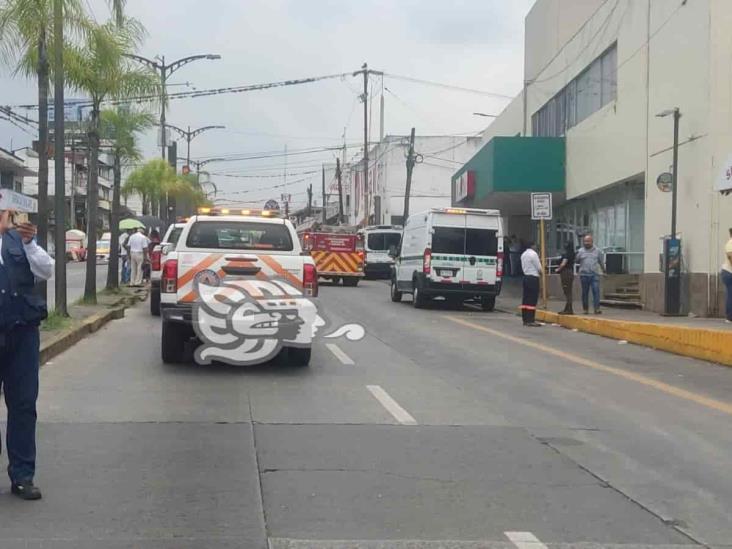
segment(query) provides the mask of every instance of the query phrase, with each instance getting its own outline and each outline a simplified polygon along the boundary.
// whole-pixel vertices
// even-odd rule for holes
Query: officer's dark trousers
[[[13,482],[32,480],[34,476],[36,451],[35,440],[36,418],[36,403],[39,385],[39,332],[37,327],[17,327],[0,337],[0,383],[3,389],[7,410],[7,427],[6,440],[9,463],[8,471],[10,478]]]
[[[536,308],[538,300],[540,285],[540,279],[536,276],[524,276],[523,281],[523,296],[521,308],[523,321],[524,324],[530,324],[535,322]]]

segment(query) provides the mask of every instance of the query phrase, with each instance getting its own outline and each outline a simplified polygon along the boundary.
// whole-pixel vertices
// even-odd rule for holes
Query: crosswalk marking
[[[342,364],[347,365],[355,365],[355,363],[344,351],[340,349],[337,344],[333,343],[326,343],[325,345],[331,352]]]
[[[377,385],[368,385],[367,388],[372,394],[398,422],[404,425],[417,425],[416,420],[403,408],[381,387]]]
[[[505,532],[506,537],[519,549],[547,549],[547,546],[544,544],[530,532],[523,532],[517,531],[515,532]]]

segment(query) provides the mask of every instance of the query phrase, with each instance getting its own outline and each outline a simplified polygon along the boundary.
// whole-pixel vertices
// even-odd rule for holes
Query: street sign
[[[673,185],[673,174],[668,172],[664,172],[659,175],[657,179],[657,186],[661,192],[671,192]]]
[[[38,203],[36,199],[20,193],[7,189],[0,189],[0,210],[14,210],[23,213],[38,213]]]
[[[552,197],[552,193],[531,193],[531,204],[532,220],[551,220],[553,216]]]
[[[730,156],[726,162],[722,166],[721,172],[716,186],[718,191],[725,192],[732,191],[732,156]]]

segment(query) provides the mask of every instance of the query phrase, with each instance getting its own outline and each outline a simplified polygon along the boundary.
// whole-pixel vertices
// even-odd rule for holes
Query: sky
[[[321,162],[335,162],[336,151],[300,154],[303,149],[339,146],[346,140],[349,159],[361,157],[363,136],[362,78],[349,76],[366,61],[373,70],[510,96],[520,92],[523,68],[523,20],[535,0],[149,0],[128,0],[127,13],[144,24],[148,35],[138,53],[149,58],[163,54],[168,62],[191,55],[209,53],[222,55],[219,61],[199,61],[185,66],[169,78],[169,92],[237,86],[344,73],[347,77],[262,91],[169,101],[167,122],[183,128],[223,124],[227,129],[205,132],[192,142],[191,157],[201,159],[240,154],[272,156],[266,159],[210,163],[207,167],[222,197],[259,203],[279,196],[281,189],[269,189],[274,182],[281,183],[286,159],[290,194],[295,207],[306,200],[304,190],[309,183],[318,183]],[[509,99],[425,85],[390,77],[371,76],[371,142],[379,139],[379,97],[384,94],[384,134],[407,135],[413,125],[418,135],[464,135],[481,131],[490,121],[472,113],[498,114],[508,103]],[[12,77],[7,67],[0,74],[3,106],[36,102],[35,82]],[[29,143],[33,137],[0,119],[0,147],[17,149]],[[110,17],[106,0],[81,0],[100,23]],[[146,156],[159,156],[154,129],[140,139]],[[179,142],[179,156],[185,156],[185,142]],[[69,89],[66,97],[78,97],[79,93]]]

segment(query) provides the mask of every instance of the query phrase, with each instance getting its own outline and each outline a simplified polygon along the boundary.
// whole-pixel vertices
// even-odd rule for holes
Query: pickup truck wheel
[[[185,332],[186,326],[170,322],[162,321],[161,351],[162,361],[167,364],[183,362],[184,357],[185,339]]]
[[[426,307],[428,299],[427,297],[423,295],[421,284],[416,279],[413,285],[413,307],[419,309]]]
[[[152,289],[150,295],[150,312],[152,316],[160,316],[160,302],[161,298],[159,290]]]
[[[311,358],[312,350],[311,348],[301,348],[291,347],[287,349],[288,355],[288,363],[293,366],[301,367],[305,367],[309,366]]]
[[[483,296],[481,299],[481,307],[483,311],[490,312],[494,311],[496,302],[496,296]]]
[[[391,281],[390,291],[391,301],[396,303],[401,302],[402,298],[402,292],[398,290],[396,281],[393,277]]]
[[[344,277],[343,280],[343,285],[349,287],[355,287],[357,286],[359,282],[359,278],[351,277]]]

